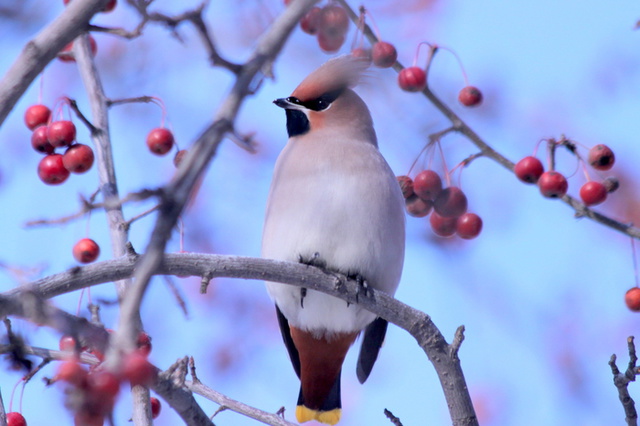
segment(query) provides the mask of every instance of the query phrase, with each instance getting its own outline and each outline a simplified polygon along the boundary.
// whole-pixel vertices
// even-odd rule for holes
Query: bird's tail
[[[298,422],[301,423],[313,420],[326,424],[333,425],[337,424],[341,417],[341,403],[340,380],[340,373],[338,373],[334,383],[321,408],[317,409],[311,408],[305,405],[305,402],[301,386],[296,409],[296,417]]]

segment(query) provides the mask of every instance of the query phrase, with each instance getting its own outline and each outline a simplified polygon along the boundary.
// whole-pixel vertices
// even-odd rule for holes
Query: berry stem
[[[424,41],[419,43],[416,49],[416,53],[415,53],[412,65],[417,67],[417,63],[419,56],[420,50],[422,46],[422,45],[426,45],[430,48],[427,61],[425,68],[425,70],[427,69],[430,63],[434,53],[437,48],[431,45],[430,43]]]
[[[370,21],[373,27],[376,37],[378,41],[382,40],[379,29],[372,15],[364,6],[360,6],[359,10],[361,14],[366,14],[370,19]]]
[[[545,140],[547,139],[541,138],[536,144],[533,151],[532,156],[535,157],[537,156],[537,153],[540,145],[543,141],[547,141]]]
[[[456,59],[458,63],[462,73],[465,84],[465,86],[469,86],[469,80],[466,71],[460,58],[456,52],[452,49],[445,46],[436,46],[438,47],[446,50],[452,54]]]
[[[165,123],[166,117],[167,114],[165,105],[161,98],[153,96],[151,98],[153,103],[154,103],[160,107],[162,113],[161,118],[161,122],[160,127],[163,128],[165,127]]]
[[[356,25],[356,31],[351,48],[352,52],[356,47],[362,47],[364,43],[364,37],[365,15],[366,12],[362,6],[359,13],[358,21]]]
[[[438,46],[429,44],[430,49],[428,55],[425,68],[425,73],[427,76],[427,87],[429,81],[428,77],[430,68],[433,61],[433,59],[438,49]]]
[[[637,255],[635,245],[635,240],[632,236],[630,239],[631,243],[632,253],[632,257],[634,272],[635,286],[638,287],[639,285],[639,279],[638,268]]]
[[[22,383],[22,378],[20,378],[15,384],[12,389],[11,395],[9,403],[9,412],[12,412],[13,410],[13,403],[15,392],[17,388],[21,381]]]
[[[439,137],[435,142],[441,157],[444,175],[446,183],[446,187],[451,186],[451,181],[450,172],[447,167],[446,161],[442,147],[440,141]]]
[[[20,381],[22,382],[22,387],[20,392],[19,407],[19,412],[22,413],[23,411],[23,398],[26,385],[26,379],[25,381],[24,378]]]

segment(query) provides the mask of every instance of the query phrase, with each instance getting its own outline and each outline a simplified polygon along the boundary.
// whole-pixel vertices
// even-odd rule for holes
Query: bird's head
[[[344,55],[330,60],[321,66],[304,79],[289,97],[274,100],[275,105],[285,109],[287,116],[287,130],[290,137],[299,136],[315,131],[328,129],[343,132],[364,132],[364,137],[375,143],[375,136],[369,111],[364,102],[351,88],[357,85],[368,65],[366,62],[348,55]]]

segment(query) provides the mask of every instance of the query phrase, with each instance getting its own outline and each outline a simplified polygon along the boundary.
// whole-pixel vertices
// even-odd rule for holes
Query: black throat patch
[[[303,111],[291,109],[285,109],[287,122],[286,123],[289,138],[307,133],[310,129],[309,121],[307,117]]]

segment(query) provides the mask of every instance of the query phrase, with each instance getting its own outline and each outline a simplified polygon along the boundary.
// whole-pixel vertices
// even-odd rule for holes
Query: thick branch
[[[417,341],[433,364],[439,376],[450,409],[453,425],[473,425],[477,423],[457,354],[458,344],[452,346],[448,344],[429,316],[381,292],[370,289],[366,295],[361,294],[358,284],[338,274],[303,264],[263,259],[232,256],[180,253],[161,256],[154,274],[166,274],[253,279],[279,282],[317,290],[340,298],[354,304],[359,304],[368,310],[409,332]],[[126,257],[77,268],[33,282],[32,286],[44,299],[89,286],[131,276],[139,267],[138,256],[130,255]],[[15,289],[0,295],[0,315],[21,315],[11,310],[23,291]]]
[[[82,32],[87,26],[91,18],[105,6],[108,0],[75,0],[68,5],[60,16],[36,35],[33,39],[26,44],[22,52],[0,82],[0,127],[16,103],[34,80],[51,60],[55,58],[58,52]]]
[[[100,188],[103,200],[107,203],[119,200],[119,193],[117,183],[109,129],[107,97],[91,52],[88,37],[85,33],[77,39],[73,48],[81,78],[83,82],[90,101],[94,129],[90,134],[95,147]],[[128,228],[125,224],[124,216],[121,205],[117,203],[115,207],[105,208],[111,240],[112,252],[114,257],[119,257],[125,255],[128,238]],[[133,421],[135,426],[151,426],[152,422],[149,394],[148,389],[142,386],[134,386],[132,390],[133,404]],[[143,328],[139,310],[130,315],[130,321],[119,326],[130,328],[129,334],[134,334]],[[119,298],[122,299],[131,283],[130,279],[116,281],[116,286]]]

